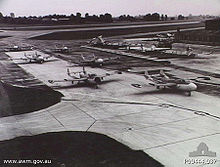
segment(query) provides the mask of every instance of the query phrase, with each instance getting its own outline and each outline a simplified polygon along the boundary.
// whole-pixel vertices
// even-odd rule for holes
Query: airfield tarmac
[[[198,145],[202,142],[206,143],[211,151],[217,152],[216,164],[203,166],[220,166],[219,140],[220,136],[219,122],[220,116],[219,110],[220,104],[218,95],[212,95],[202,92],[193,92],[191,98],[180,92],[161,91],[157,91],[154,87],[148,86],[142,89],[132,88],[131,83],[146,83],[146,79],[142,76],[125,72],[119,75],[119,74],[107,77],[103,84],[97,89],[81,86],[73,86],[67,82],[51,85],[47,80],[55,79],[53,80],[68,78],[65,68],[69,67],[73,71],[80,71],[83,67],[70,67],[70,63],[59,58],[55,55],[57,60],[44,63],[45,64],[30,64],[20,63],[20,60],[14,60],[23,70],[40,80],[44,84],[53,87],[64,95],[60,103],[38,111],[0,118],[1,131],[0,138],[1,141],[8,140],[21,136],[32,136],[44,133],[52,132],[73,131],[95,132],[106,135],[126,145],[135,150],[142,150],[147,154],[166,166],[180,167],[189,165],[184,163],[186,159],[189,159],[189,152],[195,151]],[[183,71],[184,70],[175,70],[171,73],[185,77],[197,76],[202,74]],[[112,72],[115,67],[110,65],[111,69],[105,69],[86,67],[86,70],[100,74],[108,72]],[[54,42],[61,43],[58,41],[36,41],[43,50],[49,44]],[[7,52],[6,54],[12,58],[16,58],[24,54],[21,52]],[[83,51],[77,47],[84,41],[75,41],[76,45],[71,47],[78,53]],[[139,67],[136,69],[162,68],[152,65],[148,67]],[[15,37],[1,41],[9,44]],[[130,59],[129,63],[136,61],[137,64],[143,61]],[[71,56],[61,55],[59,57],[64,57],[66,61]],[[98,52],[85,50],[87,52],[96,53]],[[26,40],[20,39],[25,45]],[[216,83],[218,82],[218,78],[214,78]],[[195,165],[189,164],[192,166],[202,166],[200,165]],[[101,55],[106,56],[106,54],[98,53]],[[30,39],[29,43],[34,44]]]
[[[219,124],[220,115],[218,107],[220,107],[219,98],[207,95],[197,92],[193,92],[192,96],[188,97],[183,94],[174,92],[157,92],[154,87],[149,86],[139,90],[130,86],[131,83],[145,83],[144,77],[128,73],[119,74],[106,78],[106,83],[101,84],[98,89],[83,87],[77,87],[71,86],[71,83],[66,82],[55,85],[48,84],[48,79],[54,80],[68,78],[65,68],[69,65],[67,61],[60,60],[58,61],[53,61],[42,64],[19,64],[25,71],[31,74],[49,86],[56,86],[60,92],[64,95],[60,103],[40,111],[5,118],[1,118],[2,128],[1,140],[5,140],[13,138],[17,136],[30,134],[35,135],[48,132],[65,131],[84,131],[95,132],[108,135],[110,137],[136,150],[142,150],[166,166],[185,166],[184,159],[188,159],[188,154],[194,150],[200,142],[206,142],[211,150],[216,150],[219,146],[217,141],[219,138]],[[100,74],[107,72],[103,69],[86,67],[86,70]],[[12,52],[7,53],[12,59],[18,56],[22,53]],[[72,67],[71,70],[76,71],[80,71],[82,67]],[[15,130],[13,127],[22,127]]]

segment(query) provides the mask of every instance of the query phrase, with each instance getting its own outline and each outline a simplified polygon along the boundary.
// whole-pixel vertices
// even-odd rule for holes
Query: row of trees
[[[68,16],[66,15],[56,15],[58,14],[44,16],[42,17],[43,16],[36,17],[38,16],[21,17],[17,17],[13,18],[13,17],[6,16],[4,17],[0,12],[0,22],[4,23],[25,24],[74,24],[91,23],[89,22],[98,23],[109,23],[113,22],[113,20],[112,15],[108,13],[99,15],[100,16],[95,15],[91,16],[87,13],[84,18],[81,15],[81,13],[76,13],[76,15],[72,14]]]
[[[108,13],[99,15],[89,15],[89,13],[86,13],[84,17],[79,13],[68,15],[70,16],[64,15],[56,15],[58,14],[36,17],[38,16],[20,17],[15,17],[3,16],[1,12],[0,15],[0,22],[4,23],[19,24],[74,24],[93,23],[110,23],[114,21],[161,21],[159,20],[164,21],[168,20],[168,16],[163,14],[161,16],[159,13],[147,14],[143,16],[136,17],[128,15],[121,15],[121,16],[117,18],[113,18],[111,14]],[[180,15],[178,17],[179,21],[180,20],[184,19],[184,16]]]
[[[163,15],[161,15],[158,13],[149,14],[151,13],[147,14],[141,17],[135,17],[128,15],[121,15],[119,18],[119,20],[124,21],[135,21],[139,20],[144,21],[164,21],[168,20],[168,16],[166,15],[161,14]]]

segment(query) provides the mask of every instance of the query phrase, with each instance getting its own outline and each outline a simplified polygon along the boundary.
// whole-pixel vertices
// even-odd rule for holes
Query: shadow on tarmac
[[[51,106],[59,102],[63,96],[60,92],[55,91],[45,85],[46,86],[39,86],[39,88],[25,88],[13,86],[2,81],[0,83],[0,117],[4,117],[14,115],[27,113],[43,109]]]
[[[5,141],[0,142],[0,163],[1,167],[6,167],[11,166],[16,167],[28,165],[28,167],[36,166],[39,167],[93,167],[160,167],[164,165],[162,165],[151,157],[146,154],[142,151],[135,151],[111,138],[104,135],[99,134],[90,132],[58,132],[54,133],[48,133],[35,136],[23,137],[19,137],[11,140]],[[11,164],[3,164],[4,160],[9,160],[13,159],[38,160],[47,160],[51,161],[51,164]]]

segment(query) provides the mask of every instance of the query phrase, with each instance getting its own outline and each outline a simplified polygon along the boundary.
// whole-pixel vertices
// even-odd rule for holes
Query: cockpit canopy
[[[89,77],[93,78],[97,76],[96,74],[89,74],[88,73]]]
[[[191,82],[184,80],[186,79],[177,79],[176,82],[178,84],[189,84]]]

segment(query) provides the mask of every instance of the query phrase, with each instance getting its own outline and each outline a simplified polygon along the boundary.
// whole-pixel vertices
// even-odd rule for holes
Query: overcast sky
[[[136,15],[149,13],[156,12],[167,15],[172,16],[180,14],[187,15],[191,14],[196,15],[204,14],[215,15],[220,15],[220,0],[0,0],[0,10],[4,15],[8,15],[12,12],[14,12],[16,16],[44,15],[51,14],[68,14],[79,12],[83,14],[83,15],[88,12],[90,14],[99,14],[110,13],[114,16],[118,16],[124,14]]]

